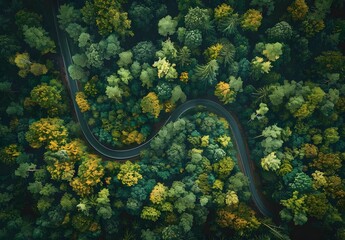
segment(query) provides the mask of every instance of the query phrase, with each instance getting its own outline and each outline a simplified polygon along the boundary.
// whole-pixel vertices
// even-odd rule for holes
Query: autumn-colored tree
[[[340,200],[345,198],[345,185],[343,181],[342,182],[342,178],[336,175],[331,175],[333,176],[326,177],[327,183],[327,184],[325,187],[325,192],[333,198],[336,199],[336,198],[340,199]]]
[[[291,14],[293,20],[297,21],[298,20],[303,20],[309,9],[305,1],[306,0],[296,0],[287,8],[288,12]]]
[[[233,102],[235,100],[236,92],[231,89],[230,88],[230,84],[222,81],[216,85],[215,92],[215,97],[216,95],[219,99],[221,101],[226,104]]]
[[[219,43],[215,44],[207,48],[204,53],[206,57],[207,61],[215,60],[219,57],[221,52],[223,48],[223,45]]]
[[[47,67],[43,64],[32,62],[28,53],[26,52],[22,53],[16,53],[16,54],[14,58],[14,62],[19,69],[18,75],[23,78],[26,77],[29,72],[31,72],[33,75],[38,76],[46,74],[48,71]]]
[[[239,235],[242,235],[246,233],[256,229],[260,226],[260,222],[258,220],[255,216],[255,211],[254,211],[247,206],[242,203],[241,203],[237,206],[233,207],[229,207],[222,209],[218,210],[217,213],[216,221],[219,226],[223,228],[231,228],[238,232]]]
[[[117,179],[121,181],[122,183],[123,184],[127,186],[132,186],[137,184],[140,179],[142,179],[142,175],[140,173],[140,167],[137,163],[133,163],[129,161],[126,161],[125,163],[120,166],[120,171],[117,175]]]
[[[33,103],[38,105],[43,108],[48,109],[59,108],[60,102],[62,98],[61,99],[61,94],[60,90],[56,87],[54,86],[48,85],[45,83],[43,83],[33,88],[30,93],[30,99]]]
[[[179,78],[182,83],[187,83],[189,78],[188,73],[189,72],[182,72]]]
[[[86,147],[84,143],[79,139],[74,139],[61,147],[60,150],[66,151],[67,155],[68,155],[69,161],[74,162],[81,160],[82,156],[84,156],[86,151]]]
[[[168,188],[161,183],[157,183],[155,187],[152,190],[149,198],[152,203],[156,204],[160,204],[165,200],[167,196],[167,192]]]
[[[90,110],[90,106],[88,102],[84,93],[85,92],[77,92],[76,95],[76,101],[81,112],[85,112],[89,110]]]
[[[317,146],[316,146],[312,144],[306,143],[308,144],[305,144],[303,148],[306,158],[313,158],[317,157],[318,153],[318,149]]]
[[[158,97],[155,92],[150,92],[142,99],[141,104],[142,112],[144,113],[148,113],[152,114],[155,118],[158,118],[159,115],[162,108],[162,107],[159,101]]]
[[[262,18],[262,13],[257,10],[253,9],[249,9],[247,12],[246,11],[242,17],[241,25],[244,30],[246,30],[257,31],[261,24]]]
[[[71,186],[76,193],[81,196],[86,196],[92,193],[92,187],[96,186],[97,184],[101,182],[101,179],[104,175],[104,167],[103,167],[101,159],[97,156],[92,154],[87,154],[89,155],[84,156],[81,164],[78,169],[78,176],[74,178],[73,179],[70,183]]]
[[[125,12],[121,12],[121,6],[119,2],[114,0],[93,0],[93,3],[87,3],[90,5],[89,9],[94,12],[95,19],[98,30],[101,35],[106,35],[115,32],[122,36],[128,35],[132,36],[134,32],[130,31],[131,24],[131,20],[128,19],[128,14]]]
[[[16,144],[11,144],[7,146],[0,150],[0,158],[1,162],[6,163],[4,164],[10,165],[14,164],[16,159],[20,154],[21,151],[20,150],[19,146]]]
[[[45,145],[47,149],[54,151],[58,150],[61,146],[65,145],[67,140],[68,134],[67,130],[62,119],[54,118],[42,118],[37,121],[32,123],[29,127],[29,129],[25,136],[26,139],[29,143],[31,147],[35,148],[39,148],[43,145]]]
[[[51,178],[54,180],[62,180],[71,181],[74,175],[75,171],[74,166],[74,162],[70,161],[69,162],[68,156],[66,152],[62,150],[62,151],[55,152],[51,152],[49,151],[44,154],[44,159],[48,164],[47,169],[50,174],[51,174]]]
[[[142,133],[141,133],[136,130],[134,130],[130,132],[129,133],[125,131],[122,131],[122,138],[123,138],[122,142],[125,144],[131,144],[135,143],[140,144],[145,140],[145,138]]]
[[[338,153],[327,153],[327,154],[320,152],[317,158],[312,161],[314,162],[310,163],[310,166],[314,167],[319,170],[330,174],[334,173],[339,169],[342,167],[341,159]]]
[[[223,3],[219,5],[215,8],[214,12],[214,16],[216,20],[220,20],[226,17],[229,17],[232,12],[233,12],[233,8],[227,4],[225,3]]]

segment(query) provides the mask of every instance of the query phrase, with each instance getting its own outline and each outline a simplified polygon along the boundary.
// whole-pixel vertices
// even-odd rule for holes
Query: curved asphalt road
[[[272,216],[272,213],[261,198],[255,185],[253,176],[251,171],[249,154],[246,149],[244,139],[237,122],[233,115],[222,106],[219,104],[213,101],[205,99],[195,99],[186,102],[179,106],[170,116],[165,123],[166,124],[172,121],[175,121],[186,112],[200,106],[206,107],[206,109],[219,115],[224,117],[228,122],[232,131],[236,145],[238,154],[238,160],[244,173],[249,179],[249,187],[254,203],[262,214],[266,216]],[[106,147],[96,139],[89,127],[86,120],[80,111],[75,99],[75,95],[79,90],[77,82],[71,79],[67,71],[67,67],[72,64],[72,59],[68,41],[65,33],[58,28],[56,13],[58,6],[54,6],[53,9],[54,22],[65,70],[66,77],[77,118],[81,126],[82,131],[86,139],[93,148],[102,155],[112,159],[121,160],[133,158],[139,156],[141,150],[147,147],[155,136],[155,135],[139,146],[130,149],[122,150],[117,150]]]

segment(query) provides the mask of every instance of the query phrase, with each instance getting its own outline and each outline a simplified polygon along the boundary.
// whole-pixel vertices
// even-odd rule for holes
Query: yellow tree
[[[66,128],[62,119],[54,118],[42,118],[37,121],[32,123],[29,127],[29,129],[25,136],[26,139],[32,148],[39,148],[44,145],[46,145],[46,148],[51,150],[56,151],[62,146],[66,144],[67,136],[68,138],[68,133]]]
[[[161,103],[160,105],[158,97],[155,92],[150,92],[142,99],[141,104],[142,112],[144,113],[148,113],[152,114],[155,118],[159,118],[158,117],[162,108]]]
[[[19,69],[18,75],[23,78],[26,77],[27,73],[30,71],[30,67],[32,63],[30,60],[30,57],[28,53],[26,52],[22,53],[16,53],[14,60],[14,62]]]
[[[230,89],[230,84],[222,81],[216,85],[215,92],[215,96],[217,96],[219,100],[226,104],[233,102],[235,100],[236,92]]]
[[[134,143],[141,144],[145,139],[145,137],[141,133],[136,130],[134,130],[129,133],[125,131],[122,131],[122,138],[123,136],[122,142],[125,144],[130,144]]]
[[[62,99],[61,94],[58,88],[54,86],[46,85],[48,84],[44,83],[33,88],[31,92],[30,93],[30,99],[34,104],[38,105],[43,108],[47,109],[58,108],[60,107],[60,100]]]
[[[167,192],[168,188],[161,183],[157,183],[156,185],[151,192],[149,197],[151,202],[155,204],[160,204],[165,200],[167,196]]]
[[[217,6],[214,11],[214,16],[216,20],[220,20],[230,16],[233,12],[233,8],[230,6],[224,3],[221,3],[223,4]]]
[[[43,64],[32,62],[28,53],[26,52],[22,53],[16,53],[14,60],[15,65],[20,69],[18,73],[19,76],[23,78],[26,77],[29,72],[31,72],[33,75],[38,76],[46,74],[48,71],[47,67]]]
[[[86,196],[92,193],[93,189],[93,187],[100,183],[101,179],[104,175],[104,168],[102,164],[102,160],[97,155],[91,154],[87,154],[89,155],[84,156],[81,164],[78,169],[78,176],[73,179],[70,183],[73,189],[78,195],[82,196]]]
[[[20,150],[17,144],[11,144],[7,146],[0,150],[0,161],[8,165],[14,164],[16,159],[20,154]]]
[[[88,102],[84,93],[85,92],[77,92],[76,95],[76,101],[79,108],[81,112],[85,112],[89,110],[90,110],[90,106]]]
[[[112,0],[94,0],[94,7],[96,14],[96,24],[101,35],[106,35],[111,33],[115,31],[117,33],[122,36],[128,35],[132,36],[133,32],[129,30],[131,26],[131,20],[128,19],[128,13],[120,11],[120,5],[118,1]]]
[[[261,24],[262,18],[262,13],[257,10],[253,9],[249,9],[243,16],[242,18],[241,25],[244,30],[246,30],[257,31]]]
[[[138,183],[139,180],[142,179],[142,175],[140,173],[140,167],[138,164],[130,162],[131,161],[126,161],[126,163],[122,164],[120,167],[120,171],[117,175],[117,179],[121,181],[122,183],[123,184],[127,186],[132,186]]]

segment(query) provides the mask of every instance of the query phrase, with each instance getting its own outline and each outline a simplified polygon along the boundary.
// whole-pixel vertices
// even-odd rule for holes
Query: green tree
[[[172,35],[175,33],[177,25],[177,21],[172,19],[173,18],[169,15],[167,15],[167,16],[159,20],[158,25],[158,31],[160,35],[165,36]]]
[[[59,27],[63,30],[67,28],[70,23],[73,23],[78,21],[81,19],[81,15],[79,10],[77,10],[70,4],[62,4],[59,9],[59,13],[57,16],[59,24]]]
[[[25,42],[32,48],[33,48],[39,51],[43,54],[46,54],[50,52],[55,54],[55,49],[56,47],[54,41],[48,36],[48,32],[47,32],[41,27],[32,27],[24,26],[23,29],[23,33]]]

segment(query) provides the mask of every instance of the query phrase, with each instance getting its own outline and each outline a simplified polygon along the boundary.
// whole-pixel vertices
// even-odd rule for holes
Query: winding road
[[[239,126],[239,124],[234,116],[221,105],[211,100],[205,99],[195,99],[186,102],[179,106],[170,116],[166,121],[165,124],[176,120],[189,110],[202,106],[208,110],[217,114],[225,118],[228,122],[230,126],[238,153],[238,159],[240,167],[243,172],[249,179],[249,187],[253,201],[260,212],[265,216],[272,216],[272,212],[263,199],[255,184],[251,162],[244,138]],[[131,149],[121,150],[112,149],[105,146],[93,135],[86,120],[80,111],[75,99],[75,96],[79,89],[77,81],[72,80],[67,71],[68,66],[72,64],[72,60],[70,48],[65,32],[58,27],[57,18],[58,0],[54,0],[55,6],[52,7],[54,22],[58,41],[64,66],[68,86],[76,115],[81,127],[81,129],[88,143],[100,154],[110,159],[121,160],[133,158],[139,156],[141,150],[147,147],[155,136],[153,136],[144,143]]]

